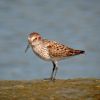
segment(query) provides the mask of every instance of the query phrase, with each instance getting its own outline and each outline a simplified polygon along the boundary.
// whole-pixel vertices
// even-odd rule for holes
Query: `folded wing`
[[[45,43],[45,44],[48,49],[49,54],[52,59],[59,59],[57,60],[62,59],[70,56],[79,55],[77,54],[82,54],[85,52],[81,50],[75,50],[69,47],[59,43],[55,41],[52,41],[45,39],[44,38],[43,43]]]

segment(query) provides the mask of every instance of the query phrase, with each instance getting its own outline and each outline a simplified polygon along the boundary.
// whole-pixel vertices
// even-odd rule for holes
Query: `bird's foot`
[[[51,78],[44,78],[44,80],[56,81],[55,80],[57,79],[53,78],[49,77]]]

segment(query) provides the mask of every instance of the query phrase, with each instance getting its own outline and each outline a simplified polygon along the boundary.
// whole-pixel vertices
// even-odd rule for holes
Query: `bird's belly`
[[[37,47],[32,48],[33,52],[42,59],[45,60],[50,60],[50,55],[49,57],[48,49],[45,47],[41,46],[37,46]]]

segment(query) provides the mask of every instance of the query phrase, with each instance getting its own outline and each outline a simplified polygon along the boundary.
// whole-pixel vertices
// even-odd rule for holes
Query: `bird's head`
[[[33,43],[31,42],[36,42],[41,40],[41,38],[40,34],[36,32],[33,32],[29,34],[28,39],[28,43],[31,44]]]
[[[33,46],[39,43],[40,40],[41,42],[41,38],[42,39],[40,34],[36,32],[33,32],[29,34],[28,39],[28,44],[26,49],[25,52],[27,52],[28,48],[31,46]]]

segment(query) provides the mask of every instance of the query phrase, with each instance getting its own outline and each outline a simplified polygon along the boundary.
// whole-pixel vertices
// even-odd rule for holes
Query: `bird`
[[[80,50],[74,49],[68,46],[53,40],[49,40],[44,38],[40,35],[41,34],[37,32],[33,32],[29,34],[28,37],[28,44],[25,50],[25,54],[29,48],[30,46],[32,49],[32,50],[37,56],[46,61],[48,61],[52,62],[53,66],[52,71],[50,78],[47,79],[53,80],[57,79],[55,78],[58,70],[58,63],[59,61],[67,58],[73,56],[81,54],[84,54],[85,52],[84,50]]]

